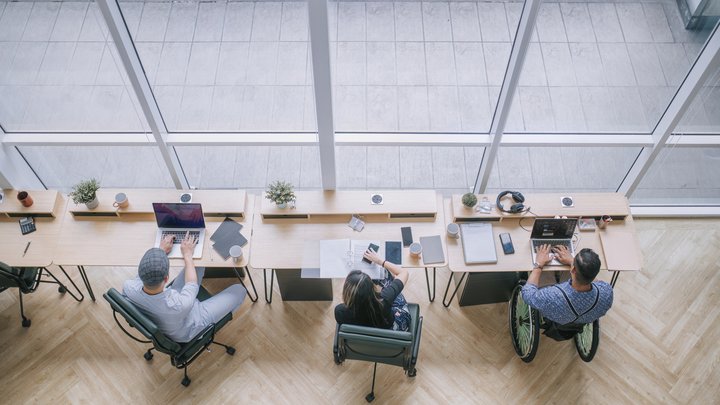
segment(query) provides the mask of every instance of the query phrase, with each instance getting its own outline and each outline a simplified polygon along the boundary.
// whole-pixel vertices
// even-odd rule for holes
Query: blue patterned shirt
[[[563,325],[573,322],[582,324],[591,322],[603,316],[612,307],[613,297],[613,289],[609,284],[603,281],[592,282],[592,290],[585,292],[578,292],[573,288],[569,280],[566,282],[541,288],[527,282],[522,290],[522,297],[524,301],[534,308],[538,309],[543,317]],[[578,315],[584,314],[576,320],[576,316],[561,292],[564,291]],[[595,303],[597,297],[597,303],[594,308],[584,315]]]

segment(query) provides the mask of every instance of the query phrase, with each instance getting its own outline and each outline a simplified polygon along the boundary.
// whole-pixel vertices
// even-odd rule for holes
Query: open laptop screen
[[[157,223],[159,228],[205,228],[204,219],[201,204],[197,203],[153,203],[153,207]]]
[[[572,238],[577,223],[577,219],[536,219],[533,228],[531,236],[532,239],[568,239]]]

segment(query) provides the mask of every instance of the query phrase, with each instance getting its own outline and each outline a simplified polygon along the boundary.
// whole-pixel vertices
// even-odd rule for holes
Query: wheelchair
[[[511,340],[515,351],[522,361],[529,363],[534,359],[538,349],[541,329],[545,330],[545,335],[557,341],[574,340],[576,350],[583,361],[590,362],[594,357],[598,349],[600,327],[599,320],[586,324],[578,324],[558,325],[551,322],[545,322],[538,310],[531,307],[522,299],[521,291],[526,281],[521,279],[513,290],[509,304],[509,320]],[[555,330],[550,331],[550,327]]]

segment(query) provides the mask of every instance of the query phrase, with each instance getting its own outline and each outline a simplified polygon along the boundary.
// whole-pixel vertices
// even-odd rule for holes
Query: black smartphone
[[[412,232],[411,231],[411,227],[401,227],[402,238],[403,246],[406,247],[410,246],[413,242]]]
[[[501,233],[499,236],[503,250],[505,254],[512,254],[516,251],[514,251],[514,247],[509,233]]]
[[[379,250],[379,246],[371,243],[370,245],[369,243],[368,249],[373,251],[376,252]],[[363,257],[362,260],[367,263],[371,263],[367,258]]]

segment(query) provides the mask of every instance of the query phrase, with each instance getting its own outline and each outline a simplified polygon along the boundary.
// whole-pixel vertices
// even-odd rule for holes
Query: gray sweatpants
[[[240,284],[235,284],[228,287],[219,293],[199,303],[204,321],[208,324],[217,322],[230,312],[235,312],[240,306],[244,300],[247,294],[246,289]],[[185,284],[185,269],[183,269],[176,278],[170,287],[180,292]],[[198,282],[200,286],[205,272],[205,267],[196,267]]]

